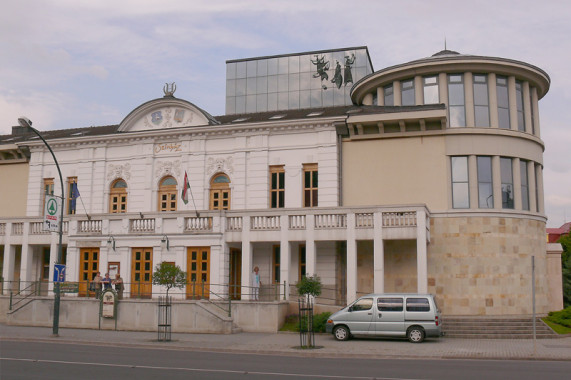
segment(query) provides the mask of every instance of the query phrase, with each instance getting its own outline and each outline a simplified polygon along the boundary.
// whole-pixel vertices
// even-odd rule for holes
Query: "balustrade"
[[[102,221],[100,220],[80,220],[78,224],[78,233],[99,234],[101,234],[102,230]]]
[[[416,212],[412,211],[413,212],[384,212],[382,217],[383,223],[383,227],[413,227],[417,225]]]
[[[280,216],[251,216],[251,230],[280,230]]]
[[[242,217],[228,217],[227,220],[227,225],[226,230],[229,231],[242,231]]]
[[[155,231],[155,219],[153,218],[142,218],[138,219],[130,219],[130,232],[140,233],[143,232],[149,232],[154,233]]]
[[[315,215],[315,229],[320,229],[341,228],[347,228],[347,214],[321,214],[319,215]]]
[[[306,215],[290,215],[289,218],[289,229],[292,230],[305,230],[306,228]]]
[[[185,232],[195,232],[208,231],[212,231],[212,217],[186,217],[185,220]]]

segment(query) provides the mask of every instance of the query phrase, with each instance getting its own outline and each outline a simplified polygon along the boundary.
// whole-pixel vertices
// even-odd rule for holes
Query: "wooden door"
[[[152,298],[152,270],[153,248],[132,248],[131,282],[130,287],[130,296],[136,298]]]
[[[79,296],[87,296],[94,297],[96,292],[88,292],[89,284],[93,279],[99,271],[99,248],[80,248],[80,267],[79,272],[80,276],[79,291]]]
[[[188,247],[187,250],[187,288],[186,286],[187,298],[193,299],[209,298],[210,290],[209,292],[210,279],[209,275],[210,267],[209,258],[210,260],[210,247]]]
[[[242,259],[241,254],[241,250],[234,248],[230,248],[230,271],[229,282],[230,288],[229,290],[231,299],[237,300],[241,299],[241,265]]]

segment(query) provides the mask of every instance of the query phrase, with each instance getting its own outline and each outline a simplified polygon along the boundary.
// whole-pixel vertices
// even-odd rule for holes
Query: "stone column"
[[[539,163],[535,167],[536,178],[537,188],[537,192],[538,212],[543,214],[545,212],[544,207],[544,193],[543,182],[542,167]]]
[[[314,236],[315,233],[314,228],[315,226],[314,215],[307,215],[306,218],[306,275],[311,276],[316,274],[316,250]]]
[[[284,280],[286,284],[284,291],[285,292],[284,297],[289,300],[289,290],[290,286],[289,279],[290,278],[289,274],[291,259],[290,245],[288,237],[288,227],[289,229],[288,216],[283,214],[280,218],[281,231],[280,232],[280,282],[283,287]]]
[[[250,240],[250,220],[249,216],[244,216],[242,226],[242,257],[241,280],[241,300],[248,300],[252,299],[251,278],[251,274],[253,269],[252,265],[253,257],[253,248],[252,244]]]
[[[522,89],[523,101],[524,119],[525,127],[525,131],[530,134],[533,134],[532,121],[531,103],[530,90],[529,82],[524,80]]]
[[[357,297],[357,245],[355,233],[355,214],[350,212],[347,216],[347,276],[346,274],[347,282],[347,303],[353,302]]]
[[[34,251],[32,247],[28,244],[29,239],[30,227],[30,223],[26,222],[23,226],[22,245],[21,259],[20,278],[22,282],[22,289],[29,287],[33,281],[38,280],[38,278],[33,278],[33,256]]]
[[[384,242],[383,238],[382,217],[382,212],[375,212],[373,216],[374,220],[374,239],[373,243],[374,253],[374,293],[384,293]]]
[[[538,100],[537,88],[533,86],[530,90],[531,98],[531,106],[533,110],[533,124],[534,134],[538,137],[540,137],[540,121],[539,117]]]
[[[495,128],[499,128],[498,113],[497,95],[496,80],[496,73],[488,73],[488,87],[489,107],[490,123],[490,127]]]
[[[536,190],[535,163],[532,161],[527,162],[528,184],[530,212],[537,212]]]
[[[48,283],[48,291],[51,295],[53,291],[53,282],[51,282],[53,278],[54,270],[54,264],[56,263],[58,255],[58,251],[59,235],[51,233],[50,236],[50,257],[49,276],[50,282]],[[66,281],[70,281],[69,276],[70,274],[66,266]],[[62,250],[62,256],[63,254],[63,248]]]
[[[464,75],[464,88],[465,104],[466,126],[469,127],[475,127],[475,111],[474,106],[473,83],[473,77],[471,72],[466,72]]]
[[[427,236],[426,213],[423,209],[422,211],[417,211],[417,293],[428,293],[428,284],[427,261]]]
[[[518,130],[518,125],[517,110],[516,101],[515,76],[508,76],[508,92],[509,104],[510,126],[510,130]]]
[[[3,266],[2,275],[4,283],[3,286],[3,294],[9,294],[10,290],[13,289],[13,284],[11,283],[14,279],[15,259],[15,246],[11,244],[12,223],[7,222],[5,226],[6,230],[5,231]]]
[[[415,101],[415,105],[422,105],[424,104],[423,91],[423,77],[418,75],[414,77],[414,81]]]
[[[448,105],[448,90],[447,83],[448,85],[447,74],[445,73],[440,73],[438,77],[439,95],[439,99],[440,103],[442,103]]]
[[[512,160],[513,181],[514,199],[514,210],[522,210],[522,201],[521,182],[520,161],[519,157]]]
[[[377,105],[380,106],[384,106],[384,89],[382,86],[378,86],[380,87],[377,87]]]
[[[401,85],[400,81],[394,81],[393,84],[393,90],[394,106],[398,106],[402,105],[401,98]]]

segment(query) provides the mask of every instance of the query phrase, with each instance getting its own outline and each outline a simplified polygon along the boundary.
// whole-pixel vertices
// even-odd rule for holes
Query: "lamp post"
[[[36,134],[43,142],[49,150],[57,168],[60,180],[61,190],[61,197],[62,203],[60,209],[60,217],[58,231],[59,236],[57,260],[55,264],[60,264],[62,259],[62,233],[64,201],[64,194],[63,179],[59,165],[55,155],[50,146],[37,130],[32,127],[32,121],[25,117],[21,117],[17,119],[21,126],[30,130]],[[54,302],[53,325],[53,335],[58,337],[59,323],[60,297],[60,286],[59,282],[54,282]]]

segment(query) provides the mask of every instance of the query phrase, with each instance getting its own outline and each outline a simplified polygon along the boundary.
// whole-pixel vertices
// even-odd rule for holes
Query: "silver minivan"
[[[361,297],[351,304],[330,316],[326,324],[326,331],[333,334],[336,339],[341,341],[349,339],[353,335],[396,337],[406,337],[410,342],[419,343],[423,341],[425,337],[438,337],[442,335],[441,329],[442,319],[434,296],[430,294],[410,294],[371,294]]]

